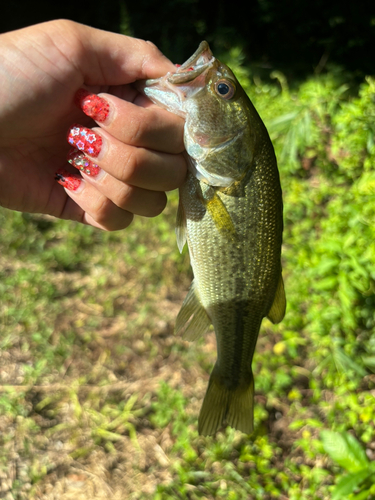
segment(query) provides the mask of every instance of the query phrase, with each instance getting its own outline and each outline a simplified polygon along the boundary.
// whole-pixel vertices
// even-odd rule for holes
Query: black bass
[[[225,424],[247,433],[253,432],[254,381],[251,364],[262,320],[266,316],[275,324],[284,318],[286,303],[281,269],[282,219],[282,196],[276,159],[271,141],[262,120],[230,69],[213,57],[207,42],[202,42],[195,54],[175,71],[159,79],[146,81],[143,91],[155,103],[185,118],[184,140],[190,169],[181,190],[176,232],[180,252],[187,240],[194,278],[176,321],[176,333],[183,333],[188,340],[193,340],[203,333],[213,323],[217,341],[217,361],[212,372],[199,417],[199,434],[212,435]]]

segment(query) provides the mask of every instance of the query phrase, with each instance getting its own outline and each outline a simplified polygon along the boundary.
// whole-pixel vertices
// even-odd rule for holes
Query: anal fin
[[[286,300],[283,280],[281,272],[280,275],[276,292],[274,300],[270,310],[267,315],[268,319],[275,324],[281,322],[284,317],[286,308]]]

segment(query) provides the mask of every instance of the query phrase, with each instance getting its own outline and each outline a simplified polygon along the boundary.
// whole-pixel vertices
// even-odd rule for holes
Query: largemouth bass
[[[206,42],[202,42],[195,54],[175,71],[159,79],[145,81],[144,92],[153,102],[185,118],[184,139],[189,165],[186,181],[181,188],[176,231],[180,252],[187,240],[194,279],[176,321],[175,333],[183,333],[188,340],[193,340],[202,334],[213,324],[217,342],[217,358],[199,416],[198,431],[204,435],[212,435],[226,424],[246,433],[253,432],[254,381],[251,364],[262,320],[266,316],[275,324],[284,318],[286,303],[281,269],[282,219],[282,196],[276,159],[271,141],[262,120],[230,69],[215,58]]]

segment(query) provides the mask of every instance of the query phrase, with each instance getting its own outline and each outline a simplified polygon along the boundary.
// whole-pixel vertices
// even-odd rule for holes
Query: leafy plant
[[[282,259],[288,305],[285,320],[276,326],[264,320],[253,363],[255,386],[254,433],[249,437],[225,428],[214,439],[197,435],[197,415],[217,352],[213,332],[191,345],[173,334],[173,323],[192,278],[187,251],[180,255],[175,242],[174,229],[178,193],[170,193],[166,213],[153,220],[138,218],[125,232],[105,233],[64,221],[0,210],[0,473],[20,499],[33,498],[33,492],[53,478],[50,472],[60,464],[83,463],[86,469],[99,460],[106,479],[119,494],[113,498],[204,498],[316,500],[329,497],[334,483],[334,499],[374,498],[374,467],[348,429],[371,450],[375,449],[375,144],[375,80],[367,77],[359,89],[351,88],[338,70],[310,78],[298,86],[279,72],[263,81],[244,66],[240,49],[233,49],[227,58],[269,128],[277,154],[283,191],[285,228]],[[323,453],[328,453],[335,465],[329,467]],[[21,463],[23,473],[11,476]]]
[[[353,435],[347,432],[341,433],[328,430],[323,430],[320,435],[324,449],[333,461],[346,470],[347,474],[337,476],[337,482],[332,494],[332,500],[341,500],[345,499],[352,500],[370,500],[375,498],[375,463],[369,461],[362,447]]]

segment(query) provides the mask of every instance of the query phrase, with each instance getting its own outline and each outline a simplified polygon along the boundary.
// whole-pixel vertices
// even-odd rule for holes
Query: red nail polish
[[[82,179],[79,175],[73,174],[64,169],[58,169],[55,175],[55,180],[64,187],[72,191],[76,191],[79,187],[81,185]]]
[[[100,97],[95,94],[90,93],[84,89],[80,89],[76,94],[75,101],[85,114],[93,119],[98,122],[104,122],[108,116],[110,108],[108,103],[104,98]]]
[[[99,155],[102,145],[102,140],[101,136],[94,132],[90,129],[79,125],[73,125],[68,132],[67,138],[69,143],[79,150],[84,152],[88,154],[93,157],[97,157]]]
[[[72,149],[68,154],[67,161],[76,168],[80,170],[88,175],[93,177],[97,176],[100,172],[101,168],[86,157],[84,153],[76,149]]]

